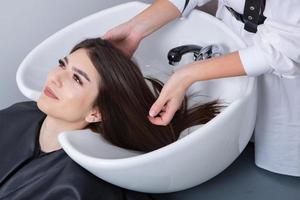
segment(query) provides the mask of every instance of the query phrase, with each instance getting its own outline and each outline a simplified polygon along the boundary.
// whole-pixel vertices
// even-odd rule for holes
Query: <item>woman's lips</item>
[[[45,87],[44,92],[45,95],[51,98],[59,100],[57,96],[55,94],[49,87]]]

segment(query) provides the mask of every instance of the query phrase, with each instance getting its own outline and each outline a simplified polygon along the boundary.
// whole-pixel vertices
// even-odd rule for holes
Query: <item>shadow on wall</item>
[[[219,0],[213,0],[204,5],[200,7],[198,7],[199,9],[208,13],[212,15],[215,15],[217,9],[218,1]]]

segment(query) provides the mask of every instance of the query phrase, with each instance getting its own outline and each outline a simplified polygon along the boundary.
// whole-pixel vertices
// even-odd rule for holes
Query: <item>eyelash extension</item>
[[[73,80],[77,81],[75,82],[81,85],[83,85],[83,83],[78,75],[74,73],[73,76]],[[60,59],[58,60],[59,66],[60,67],[64,68],[65,66],[65,64],[62,59]]]

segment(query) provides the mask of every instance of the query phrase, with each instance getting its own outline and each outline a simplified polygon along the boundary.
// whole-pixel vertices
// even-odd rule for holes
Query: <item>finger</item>
[[[159,113],[157,114],[160,116],[161,116],[166,112],[162,111]]]
[[[166,111],[166,106],[165,104],[161,110],[162,111]]]
[[[166,125],[169,124],[173,117],[175,113],[178,109],[178,105],[174,99],[173,101],[171,101],[167,104],[166,111],[161,113],[160,118],[162,119],[160,120],[162,125]]]
[[[117,37],[115,35],[117,34],[115,33],[115,31],[116,33],[115,28],[113,28],[109,30],[100,38],[107,40],[114,40],[114,37]]]
[[[159,98],[157,99],[151,107],[149,112],[149,116],[153,117],[157,115],[160,111],[161,112],[162,109],[167,102],[167,100],[161,96],[163,94],[160,94]]]
[[[162,121],[161,117],[154,117],[148,116],[149,121],[153,124],[156,125],[162,126]]]
[[[114,30],[110,30],[104,34],[101,38],[105,40],[110,40],[111,41],[115,40],[119,40],[121,36],[117,34],[116,34]]]
[[[105,40],[109,40],[111,36],[111,35],[109,31],[105,33],[105,34],[100,37],[101,38]]]
[[[177,105],[176,101],[171,101],[173,102],[169,102],[166,106],[166,110],[165,112],[161,112],[154,117],[149,116],[149,121],[153,124],[157,125],[164,126],[168,125],[172,119],[175,113],[178,109],[178,103]]]

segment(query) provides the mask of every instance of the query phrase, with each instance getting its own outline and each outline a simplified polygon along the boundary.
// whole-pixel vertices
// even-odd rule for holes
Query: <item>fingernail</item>
[[[157,114],[153,111],[150,111],[149,114],[152,118],[153,117]]]

